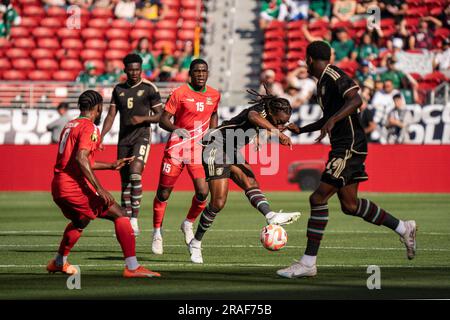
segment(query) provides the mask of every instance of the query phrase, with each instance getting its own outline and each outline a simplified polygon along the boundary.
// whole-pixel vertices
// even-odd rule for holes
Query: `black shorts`
[[[365,164],[366,154],[352,152],[349,150],[338,150],[340,151],[330,150],[329,157],[325,170],[322,175],[321,180],[323,182],[339,188],[355,183],[365,181],[369,178],[365,170]]]
[[[205,172],[206,177],[206,181],[218,179],[226,179],[230,178],[231,174],[231,167],[236,166],[240,168],[248,177],[255,178],[255,176],[253,172],[247,168],[246,164],[249,165],[236,149],[232,154],[227,155],[221,146],[211,144],[203,148],[202,162]]]
[[[135,160],[139,160],[144,162],[144,164],[146,164],[150,150],[150,146],[149,141],[148,139],[141,138],[143,139],[138,139],[135,144],[131,145],[123,145],[119,144],[118,146],[117,153],[117,157],[118,159],[135,156]]]

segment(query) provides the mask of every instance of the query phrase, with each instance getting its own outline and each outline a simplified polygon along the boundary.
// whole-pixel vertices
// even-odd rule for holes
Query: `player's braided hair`
[[[103,101],[103,97],[97,92],[93,90],[87,90],[80,95],[78,101],[78,106],[81,112],[82,111],[87,111],[91,110],[97,105],[102,103]]]
[[[280,112],[290,115],[292,112],[292,108],[288,100],[271,94],[266,84],[263,84],[266,92],[266,94],[261,94],[252,89],[246,91],[256,97],[248,102],[250,105],[255,106],[263,107],[267,113],[272,114],[276,114]]]

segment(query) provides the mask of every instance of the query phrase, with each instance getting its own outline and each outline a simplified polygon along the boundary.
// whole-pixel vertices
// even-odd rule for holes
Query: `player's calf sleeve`
[[[121,207],[125,209],[127,216],[131,217],[132,213],[131,200],[131,184],[130,182],[126,182],[122,184],[121,201]]]
[[[124,258],[132,257],[136,255],[135,252],[135,238],[133,230],[130,221],[128,217],[121,217],[114,220],[115,230],[116,236],[119,243],[122,249],[123,255],[124,253]]]
[[[131,190],[131,206],[132,210],[131,217],[136,218],[138,217],[140,208],[140,205],[142,197],[142,178],[140,174],[130,174]]]
[[[58,250],[58,254],[62,256],[67,256],[70,252],[70,251],[76,243],[81,236],[83,230],[78,228],[74,226],[72,222],[70,222],[66,227],[64,232],[63,237]]]
[[[207,203],[207,199],[202,200],[197,198],[197,195],[194,195],[192,199],[191,207],[190,208],[187,216],[186,219],[191,222],[194,222],[196,219],[202,212],[206,207]]]
[[[153,202],[153,227],[155,228],[159,228],[163,225],[162,224],[164,218],[165,212],[167,205],[167,201],[161,201],[159,200],[157,195],[156,195]]]
[[[272,211],[268,202],[265,196],[261,191],[260,189],[256,188],[251,188],[246,190],[245,189],[245,194],[253,207],[254,207],[259,211],[265,216],[266,215],[270,212]]]
[[[308,221],[307,230],[307,237],[308,239],[305,254],[311,256],[316,256],[320,247],[320,243],[323,237],[324,231],[328,222],[328,204],[320,205],[311,205],[311,213],[310,217]]]
[[[195,236],[194,236],[196,240],[201,241],[203,237],[207,230],[211,227],[214,220],[218,213],[218,210],[216,210],[209,205],[207,206],[206,206],[201,215],[197,230],[196,231]]]
[[[394,217],[378,206],[374,203],[369,200],[365,199],[358,199],[357,202],[358,203],[356,212],[352,213],[346,213],[353,215],[358,216],[362,218],[366,221],[376,225],[383,225],[393,230],[395,230],[399,224],[399,220]]]

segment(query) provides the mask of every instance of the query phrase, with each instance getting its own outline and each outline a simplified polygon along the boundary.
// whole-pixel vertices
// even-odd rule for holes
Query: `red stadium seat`
[[[102,39],[88,39],[84,44],[86,49],[91,49],[104,50],[107,48],[107,44],[106,40]]]
[[[12,27],[10,33],[11,38],[29,37],[29,29],[25,27],[19,26],[14,26],[16,27]]]
[[[40,59],[36,61],[36,68],[42,70],[57,70],[59,67],[58,63],[56,60],[50,59]]]
[[[165,15],[164,18],[165,21],[177,22],[180,16],[179,10],[173,9],[169,10],[168,10]]]
[[[83,44],[81,40],[79,39],[63,39],[61,43],[62,48],[68,49],[72,49],[79,50],[83,49]]]
[[[450,37],[450,30],[444,27],[443,27],[435,30],[434,35],[437,38],[442,38],[440,39],[444,40]]]
[[[36,38],[46,38],[53,37],[55,33],[55,29],[51,28],[43,27],[37,27],[32,30],[32,35]]]
[[[36,5],[27,5],[23,7],[22,15],[24,16],[43,17],[47,14],[46,13],[42,6]]]
[[[81,30],[81,37],[86,40],[87,39],[104,39],[104,36],[105,30],[103,29],[89,27]]]
[[[277,20],[272,20],[268,25],[266,29],[267,31],[276,30],[283,30],[285,27],[285,22]]]
[[[79,59],[80,53],[80,51],[79,50],[75,50],[69,49],[71,50],[64,49],[60,49],[55,52],[55,56],[58,60],[69,59]]]
[[[181,29],[185,29],[183,30],[190,29],[195,29],[198,24],[196,21],[190,20],[185,20],[187,21],[183,21],[182,24]]]
[[[124,67],[122,60],[108,60],[108,62],[112,64],[114,67],[120,69],[121,71]]]
[[[111,27],[113,28],[120,29],[130,29],[133,27],[132,23],[127,20],[123,19],[116,19],[111,23]]]
[[[80,71],[80,70],[84,69],[84,68],[81,62],[77,59],[64,59],[60,61],[60,68],[64,70]]]
[[[29,54],[27,49],[19,48],[10,48],[6,50],[5,54],[7,58],[12,59],[22,58],[26,58],[30,55]]]
[[[181,13],[181,18],[185,20],[199,20],[200,16],[197,12],[196,10],[183,10]]]
[[[66,10],[64,8],[57,6],[52,6],[48,8],[47,9],[47,16],[54,17],[66,18],[67,14]]]
[[[306,48],[308,44],[308,41],[306,40],[299,40],[295,41],[289,41],[288,44],[288,50],[291,51],[306,51]]]
[[[287,25],[287,29],[290,30],[301,30],[301,29],[306,22],[305,20],[300,20],[296,21],[293,21],[288,23]]]
[[[193,30],[180,30],[178,33],[178,39],[184,41],[193,41],[195,37],[195,31]]]
[[[95,8],[91,11],[92,18],[113,18],[114,16],[113,12],[111,9],[103,8],[97,8],[99,7]]]
[[[63,28],[59,28],[61,29],[57,30],[57,34],[60,39],[70,39],[68,38],[75,39],[79,39],[80,37],[80,30],[78,29],[73,29]]]
[[[60,18],[50,17],[45,17],[47,18],[43,18],[40,22],[40,26],[44,27],[57,29],[63,27],[65,27],[65,20]]]
[[[156,30],[169,29],[178,29],[177,24],[175,23],[173,23],[173,21],[162,20],[158,22],[157,21],[155,28]]]
[[[77,75],[75,72],[73,72],[65,70],[61,70],[54,72],[52,75],[53,80],[58,81],[73,81],[76,79]]]
[[[122,50],[107,50],[105,53],[105,59],[108,60],[120,60],[124,58],[128,53],[128,51]]]
[[[36,60],[36,59],[53,58],[55,54],[55,53],[53,50],[44,48],[35,48],[37,49],[33,49],[31,53],[31,57]]]
[[[103,60],[89,60],[89,64],[90,63],[95,66],[95,74],[98,75],[102,74],[105,68],[105,62],[104,64]]]
[[[13,68],[19,70],[31,70],[35,68],[34,63],[32,59],[24,58],[18,58],[20,59],[15,59],[11,61]]]
[[[34,81],[47,81],[52,79],[52,77],[51,72],[43,70],[33,70],[28,73],[28,79]]]
[[[448,80],[445,75],[438,71],[435,71],[435,72],[428,74],[423,77],[423,80],[427,82],[432,83],[435,85],[437,85]]]
[[[173,52],[174,50],[176,45],[173,41],[161,40],[160,40],[155,42],[154,47],[155,50],[161,50],[166,46],[168,46]]]
[[[154,36],[156,41],[161,40],[176,40],[177,35],[175,30],[157,30],[154,32]]]
[[[150,40],[152,39],[152,30],[146,29],[132,29],[130,33],[130,38],[133,40],[138,40],[141,38],[146,38]]]
[[[27,78],[27,76],[25,72],[18,70],[14,70],[14,69],[12,70],[5,70],[2,75],[3,79],[6,80],[15,81],[19,81],[26,80]]]
[[[84,49],[86,50],[81,51],[80,56],[83,60],[83,61],[90,60],[99,59],[103,59],[104,54],[103,50],[88,49]]]
[[[128,39],[129,32],[127,31],[129,30],[119,29],[108,29],[105,34],[107,39],[111,40],[114,39]]]
[[[188,9],[195,10],[202,7],[202,1],[198,0],[183,0],[181,4],[184,9]]]
[[[17,47],[18,48],[31,49],[35,47],[35,43],[33,39],[31,38],[16,38],[18,39],[13,39],[13,46]]]
[[[306,55],[305,51],[289,51],[286,57],[288,61],[294,61],[298,62],[298,60],[304,60]]]
[[[22,17],[21,20],[20,25],[21,27],[32,28],[39,26],[40,20],[40,18],[38,17],[30,17],[24,16],[26,17]]]
[[[134,29],[154,29],[154,25],[151,21],[143,19],[138,19],[135,23]]]
[[[12,68],[11,67],[10,61],[6,58],[0,58],[0,70],[4,70]]]
[[[96,18],[94,19],[90,19],[88,23],[88,27],[91,28],[105,29],[110,27],[110,22],[108,19],[100,18]]]
[[[57,39],[55,38],[41,38],[39,39],[38,40],[38,46],[39,48],[56,49],[60,48],[60,45]]]
[[[333,29],[343,28],[347,30],[348,30],[354,27],[350,21],[339,21],[335,23],[332,26]]]
[[[126,40],[120,39],[116,39],[108,42],[108,48],[111,49],[125,50],[128,51],[130,47],[130,43]]]

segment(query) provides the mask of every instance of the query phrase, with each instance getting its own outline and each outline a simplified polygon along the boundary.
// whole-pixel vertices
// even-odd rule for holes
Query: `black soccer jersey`
[[[149,123],[143,123],[136,125],[131,124],[131,117],[136,116],[148,116],[152,114],[154,108],[162,105],[160,94],[157,87],[149,81],[144,79],[132,87],[126,81],[115,86],[112,95],[111,104],[115,105],[120,114],[120,118],[119,145],[132,145],[139,139],[147,139],[150,144],[151,131],[151,127]]]
[[[325,120],[327,120],[339,111],[343,106],[345,102],[344,95],[352,89],[358,88],[358,85],[343,71],[339,68],[333,65],[328,65],[323,72],[317,84],[317,98],[324,115]],[[330,142],[333,150],[348,150],[359,153],[367,153],[367,143],[364,131],[361,125],[357,111],[347,117],[336,123],[331,133]]]

